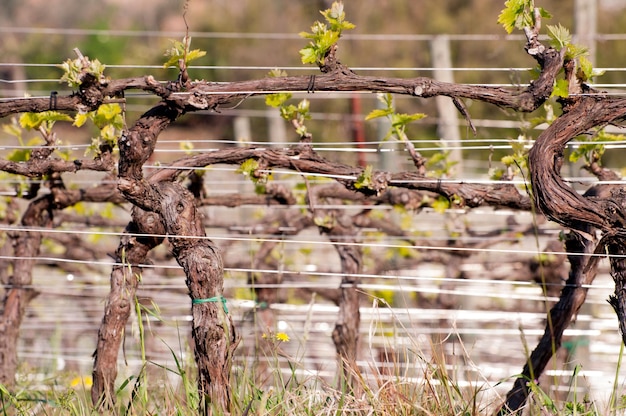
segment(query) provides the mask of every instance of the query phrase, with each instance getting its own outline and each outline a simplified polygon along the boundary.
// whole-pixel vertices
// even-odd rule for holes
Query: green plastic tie
[[[213,303],[217,302],[221,302],[223,306],[223,309],[226,314],[228,314],[227,301],[225,297],[221,296],[215,296],[217,297],[213,297],[204,299],[194,299],[192,300],[192,304]]]

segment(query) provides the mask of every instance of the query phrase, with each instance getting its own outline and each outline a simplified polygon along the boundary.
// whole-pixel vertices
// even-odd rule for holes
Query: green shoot
[[[341,1],[332,3],[331,8],[320,12],[324,17],[327,23],[316,21],[311,28],[311,33],[305,32],[300,33],[301,37],[311,40],[310,44],[299,51],[303,64],[316,64],[320,66],[324,65],[326,56],[332,47],[339,39],[343,31],[352,29],[356,26],[345,19],[345,13],[343,9],[343,3]]]
[[[512,180],[515,176],[517,171],[520,170],[524,173],[528,170],[528,146],[531,140],[523,134],[519,134],[517,140],[509,142],[513,151],[514,152],[510,155],[503,156],[500,161],[504,165],[504,169],[496,168],[490,168],[489,173],[491,179],[496,180]]]
[[[84,80],[85,74],[91,75],[96,79],[100,81],[104,81],[104,75],[105,65],[101,63],[96,59],[92,60],[85,56],[82,56],[73,60],[69,59],[59,66],[64,72],[64,74],[61,79],[61,82],[66,82],[71,87],[75,88],[80,86]]]
[[[34,147],[46,144],[40,137],[34,137],[26,141],[23,137],[23,130],[38,130],[44,138],[53,140],[56,144],[60,144],[60,141],[51,135],[53,127],[57,121],[70,121],[74,120],[68,115],[54,111],[45,111],[38,113],[23,113],[20,117],[18,122],[14,117],[9,124],[4,124],[2,128],[4,132],[17,138],[20,148],[13,150],[7,157],[8,160],[15,162],[25,162],[30,160]],[[69,151],[60,152],[56,149],[56,154],[64,160],[68,160],[70,156]],[[18,180],[22,182],[23,178]]]
[[[162,67],[167,68],[174,67],[178,68],[179,59],[184,59],[185,68],[190,61],[200,58],[206,55],[206,52],[198,49],[190,50],[191,37],[185,36],[182,42],[172,39],[170,39],[172,46],[163,54],[168,58]]]
[[[364,119],[369,120],[384,117],[389,119],[391,123],[390,129],[383,140],[387,140],[394,138],[398,141],[404,144],[414,162],[421,172],[425,161],[416,151],[414,145],[408,137],[406,131],[408,124],[426,117],[426,115],[422,113],[409,114],[396,112],[393,103],[393,98],[390,93],[378,94],[378,100],[385,105],[385,108],[372,110]]]
[[[594,77],[603,75],[605,71],[601,70],[594,69],[589,59],[584,56],[580,56],[578,60],[578,64],[577,77],[583,82],[589,81]]]
[[[591,139],[582,144],[576,145],[570,154],[569,159],[570,162],[577,162],[582,158],[587,166],[593,163],[599,163],[606,149],[605,146],[607,142],[615,142],[624,140],[624,136],[607,133],[605,130],[601,130]],[[580,136],[577,140],[584,140],[584,136]]]
[[[569,30],[560,24],[556,25],[547,25],[548,32],[550,40],[550,46],[558,50],[566,48],[565,60],[573,60],[577,58],[585,56],[588,52],[588,48],[580,45],[572,44],[572,36]]]
[[[548,25],[546,26],[548,30],[550,39],[550,45],[554,48],[558,50],[567,47],[571,43],[572,37],[569,30],[563,26],[559,23],[558,25]]]
[[[310,138],[310,134],[306,128],[305,121],[311,118],[310,113],[310,102],[306,99],[301,100],[297,105],[287,103],[288,100],[292,98],[292,93],[278,93],[276,94],[271,94],[266,96],[266,105],[279,109],[282,118],[292,123],[298,135],[302,138]],[[281,77],[286,76],[286,72],[275,70],[268,74],[273,77]]]
[[[499,16],[497,22],[500,23],[509,34],[515,29],[521,30],[527,27],[535,27],[535,16],[534,12],[535,8],[534,4],[534,0],[507,0],[505,3],[505,7]],[[539,8],[539,12],[542,18],[551,18],[551,15],[544,8]]]
[[[551,97],[556,97],[567,98],[569,95],[569,81],[565,79],[557,79],[554,84],[553,91],[552,89]]]
[[[365,188],[374,190],[374,184],[372,178],[372,173],[373,169],[371,165],[367,165],[365,169],[361,173],[358,177],[353,186],[357,189]]]
[[[125,122],[121,105],[113,103],[114,104],[103,104],[97,110],[85,113],[79,113],[75,116],[73,125],[77,127],[82,127],[89,119],[100,131],[99,137],[92,138],[91,144],[85,153],[90,154],[99,155],[101,151],[101,146],[107,146],[113,149],[116,146],[118,138],[120,137],[125,126]]]
[[[55,111],[45,111],[38,113],[25,113],[20,116],[19,123],[22,128],[29,130],[36,130],[43,129],[45,133],[50,133],[56,121],[72,121],[72,119],[69,115]]]
[[[408,124],[426,117],[426,115],[422,113],[407,114],[403,113],[396,113],[393,104],[393,97],[389,92],[384,94],[379,94],[378,98],[386,107],[382,109],[375,109],[368,114],[365,119],[367,121],[378,118],[385,117],[391,121],[392,128],[386,136],[385,141],[392,137],[396,137],[400,141],[407,140],[405,130]]]
[[[242,173],[246,177],[250,178],[255,186],[255,192],[258,194],[264,194],[266,189],[266,185],[268,181],[272,179],[271,173],[263,172],[259,172],[260,165],[258,161],[254,159],[245,160],[235,172]]]

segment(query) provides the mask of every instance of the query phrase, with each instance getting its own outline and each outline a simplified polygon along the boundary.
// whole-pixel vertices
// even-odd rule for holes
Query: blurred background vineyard
[[[428,244],[409,248],[403,238],[362,230],[365,254],[361,336],[363,369],[400,368],[411,378],[423,375],[424,369],[403,355],[408,350],[426,358],[440,351],[460,380],[476,384],[488,383],[505,392],[544,328],[545,312],[558,292],[547,295],[532,280],[532,265],[559,257],[548,244],[557,240],[560,229],[530,214],[484,208],[472,210],[395,210],[383,205],[369,207],[383,217],[392,216],[414,239],[438,245],[456,240],[459,247],[476,243],[471,252],[453,257],[459,262],[453,275]],[[62,71],[55,66],[73,55],[73,47],[107,65],[106,75],[112,78],[152,75],[159,80],[175,80],[178,70],[161,68],[169,41],[184,36],[183,2],[166,0],[139,1],[1,0],[0,98],[70,92],[67,86],[57,83]],[[507,36],[496,22],[502,0],[345,0],[347,18],[357,26],[340,41],[339,59],[360,74],[391,77],[434,76],[432,45],[444,35],[449,43],[453,80],[464,83],[518,85],[529,82],[534,62],[523,52],[524,38],[518,34]],[[228,304],[245,340],[238,359],[241,364],[253,347],[254,312],[264,305],[255,305],[248,275],[261,273],[252,266],[252,258],[265,239],[281,240],[269,254],[283,279],[278,302],[272,306],[278,329],[292,338],[281,347],[301,363],[300,371],[333,379],[336,367],[330,335],[338,308],[323,297],[324,290],[337,287],[340,281],[338,260],[330,244],[314,229],[291,236],[288,228],[278,237],[255,225],[275,211],[278,223],[282,208],[255,206],[232,207],[204,206],[207,232],[224,250]],[[89,374],[112,261],[102,253],[112,253],[130,216],[128,206],[82,204],[66,213],[63,226],[48,238],[33,280],[38,294],[22,327],[21,359],[31,372],[50,373],[61,370]],[[208,52],[189,71],[192,78],[221,82],[262,78],[274,67],[293,75],[316,74],[316,68],[301,66],[298,51],[307,43],[298,36],[329,5],[327,1],[247,0],[191,0],[187,16],[194,47]],[[539,133],[527,124],[537,113],[521,117],[480,103],[466,102],[477,129],[476,137],[456,112],[460,143],[441,137],[441,113],[434,99],[397,98],[399,112],[425,112],[428,117],[409,128],[410,137],[428,158],[446,149],[461,153],[463,159],[443,179],[484,182],[524,129],[529,140]],[[160,136],[152,166],[153,170],[188,153],[258,142],[280,147],[298,138],[261,98],[251,98],[235,108],[187,115]],[[385,126],[362,120],[377,105],[376,94],[295,94],[295,99],[309,98],[313,117],[307,124],[321,155],[330,159],[398,171],[411,169],[411,162],[399,152],[378,152]],[[575,325],[566,334],[568,341],[560,361],[547,372],[556,390],[568,391],[574,364],[583,364],[581,388],[605,400],[612,388],[620,344],[616,318],[605,300],[614,287],[606,271],[596,280]],[[150,326],[146,347],[150,360],[172,366],[170,347],[187,355],[189,301],[183,275],[164,246],[153,254],[154,267],[146,267],[139,292]],[[600,87],[620,94],[626,87],[626,2],[599,0],[593,62],[607,73],[596,80]],[[233,168],[210,167],[205,185],[209,197],[254,194],[253,185]],[[81,156],[95,131],[60,124],[57,131],[68,152]],[[552,24],[559,22],[575,31],[575,0],[536,1],[553,14]],[[127,95],[127,119],[129,124],[156,102],[154,97],[134,92]],[[136,329],[130,328],[126,341],[126,371],[132,373],[140,362]],[[604,160],[608,166],[622,172],[626,140],[613,142]],[[5,158],[19,146],[14,137],[0,131],[0,155]],[[564,173],[582,190],[589,184],[589,179],[573,165]],[[14,196],[19,185],[6,175],[0,182],[0,190],[4,196]],[[274,181],[296,187],[301,180],[295,175],[276,173]],[[85,184],[95,181],[94,175],[69,175],[66,183]],[[381,270],[375,259],[385,259],[387,269]],[[356,204],[342,209],[357,211],[364,208]]]

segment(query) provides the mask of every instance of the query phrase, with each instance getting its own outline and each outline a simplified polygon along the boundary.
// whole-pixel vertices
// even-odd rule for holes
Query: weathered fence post
[[[585,46],[588,48],[588,57],[592,63],[595,63],[596,55],[597,16],[597,0],[575,0],[574,22],[575,30],[575,42]]]
[[[455,169],[458,176],[462,173],[462,155],[457,110],[453,102],[450,98],[438,95],[435,99],[438,115],[438,125],[437,134],[441,141],[443,149],[450,148],[450,153],[449,160],[457,163]],[[453,83],[454,79],[452,69],[450,46],[450,40],[448,35],[436,35],[431,41],[431,50],[432,64],[433,68],[440,68],[433,71],[433,78],[438,81]]]

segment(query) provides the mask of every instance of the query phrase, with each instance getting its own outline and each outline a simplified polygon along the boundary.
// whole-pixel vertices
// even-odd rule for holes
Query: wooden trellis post
[[[442,96],[437,96],[435,100],[437,108],[438,118],[438,123],[437,134],[443,144],[443,148],[451,147],[449,160],[456,162],[455,171],[459,177],[462,173],[462,156],[458,117],[458,111],[450,98]],[[433,70],[433,78],[438,81],[453,83],[454,79],[453,75],[450,49],[450,40],[448,35],[437,35],[431,41],[431,55],[433,68],[441,68]]]

